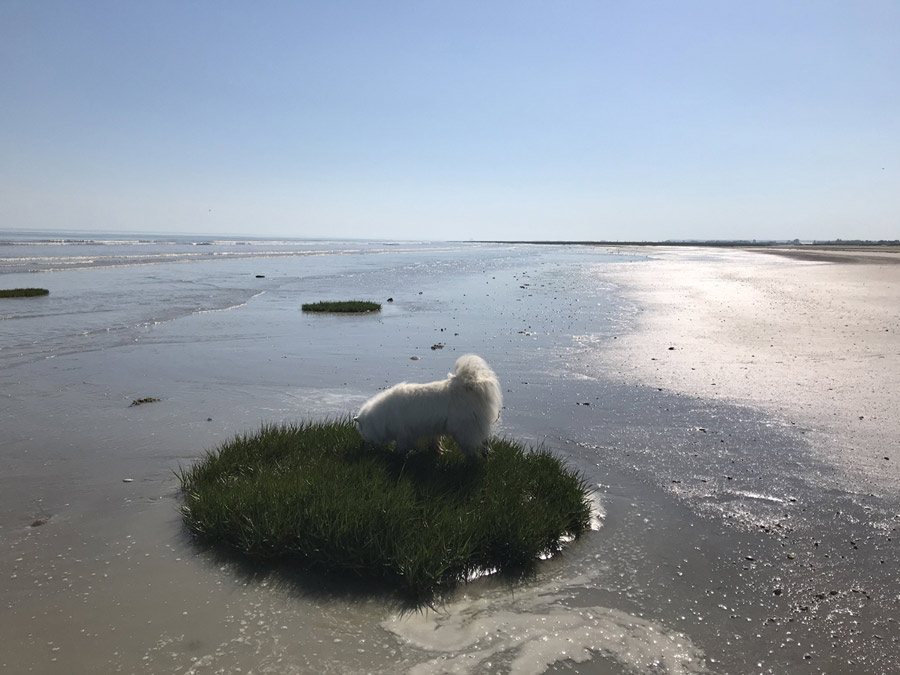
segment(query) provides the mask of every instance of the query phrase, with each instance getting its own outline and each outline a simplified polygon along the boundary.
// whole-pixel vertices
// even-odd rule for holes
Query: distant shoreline
[[[480,241],[472,243],[491,243],[574,246],[631,247],[649,249],[672,248],[711,248],[743,250],[785,257],[800,261],[854,264],[900,264],[900,245],[893,243],[870,242],[866,243],[855,242],[851,243],[837,242],[802,244],[769,242],[757,243],[739,241],[731,242],[626,242],[601,241]]]
[[[812,243],[797,243],[793,241],[759,241],[745,240],[723,241],[714,240],[682,241],[627,241],[605,240],[473,240],[469,243],[553,245],[612,246],[659,247],[707,247],[744,248],[772,248],[806,250],[869,250],[874,249],[900,252],[900,240],[858,241],[816,241]]]

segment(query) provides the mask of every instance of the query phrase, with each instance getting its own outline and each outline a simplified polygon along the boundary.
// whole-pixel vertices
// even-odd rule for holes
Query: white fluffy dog
[[[396,440],[396,451],[407,453],[419,439],[427,439],[431,449],[438,449],[441,435],[450,435],[470,460],[475,460],[480,449],[484,448],[490,437],[494,422],[498,419],[502,403],[502,394],[495,374],[484,360],[477,355],[467,354],[456,360],[455,371],[443,380],[424,384],[400,383],[374,396],[365,403],[354,420],[364,440],[378,445]]]

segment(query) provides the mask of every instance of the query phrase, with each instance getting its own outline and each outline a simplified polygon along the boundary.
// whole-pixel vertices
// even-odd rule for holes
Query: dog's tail
[[[494,419],[498,418],[502,404],[502,396],[498,380],[494,372],[482,358],[473,354],[462,355],[456,362],[454,379],[467,389],[478,393],[490,410]]]

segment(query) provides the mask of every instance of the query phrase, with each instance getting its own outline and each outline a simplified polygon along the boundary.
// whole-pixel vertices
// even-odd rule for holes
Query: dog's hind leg
[[[465,429],[462,433],[455,433],[453,436],[459,448],[470,462],[477,462],[486,450],[490,440],[480,434]]]

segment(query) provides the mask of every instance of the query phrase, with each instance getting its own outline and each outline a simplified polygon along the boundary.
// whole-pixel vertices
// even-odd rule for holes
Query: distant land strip
[[[877,241],[853,240],[814,241],[801,243],[797,240],[783,241],[753,241],[745,240],[723,241],[693,241],[677,240],[679,241],[637,242],[611,241],[489,241],[476,243],[492,243],[621,247],[713,247],[743,249],[810,262],[821,262],[851,264],[900,264],[900,240],[881,240]]]
[[[795,239],[792,240],[681,240],[647,241],[591,240],[475,240],[471,243],[554,245],[618,246],[645,246],[650,247],[669,246],[741,247],[792,247],[809,248],[813,247],[866,248],[876,247],[900,249],[900,239],[890,240],[815,240],[803,241]]]

